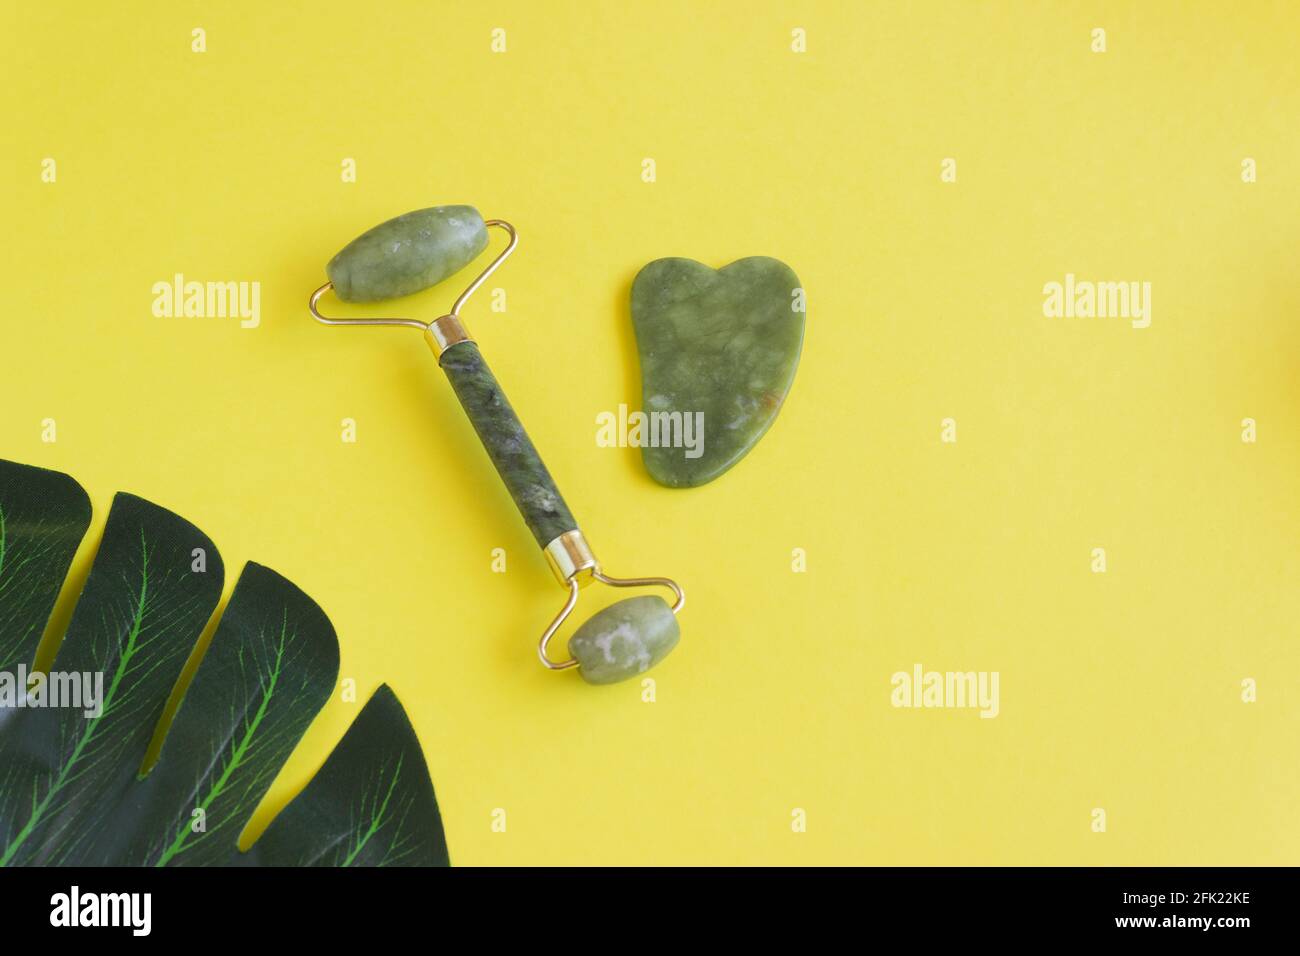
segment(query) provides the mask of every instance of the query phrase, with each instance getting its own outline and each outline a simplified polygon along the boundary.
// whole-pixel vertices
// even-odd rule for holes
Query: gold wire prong
[[[580,590],[579,573],[574,573],[567,581],[568,595],[563,607],[544,632],[538,644],[539,659],[550,670],[562,670],[578,666],[578,661],[572,658],[561,663],[554,662],[548,655],[549,643],[576,606]],[[684,591],[674,580],[664,577],[629,578],[625,579],[608,576],[597,567],[589,570],[590,578],[612,587],[621,588],[651,586],[664,586],[675,594],[675,601],[671,608],[673,615],[679,614],[685,603]]]
[[[579,585],[575,578],[571,578],[568,582],[568,597],[563,607],[544,632],[539,642],[538,652],[541,662],[549,669],[558,671],[578,666],[578,660],[571,658],[566,662],[557,663],[551,660],[548,655],[548,645],[556,632],[571,613],[577,603],[579,592]]]
[[[405,326],[425,330],[428,324],[410,318],[389,318],[385,317],[375,318],[333,318],[325,316],[318,310],[317,303],[324,294],[333,288],[332,282],[328,281],[312,293],[309,299],[309,311],[317,321],[327,325],[336,326]]]
[[[662,586],[671,590],[675,595],[676,599],[670,610],[675,614],[679,613],[685,604],[685,597],[683,589],[674,581],[665,577],[652,577],[621,579],[606,575],[598,568],[593,571],[592,576],[595,580],[610,586],[620,588],[650,586]]]
[[[460,310],[467,300],[482,284],[513,252],[518,244],[518,234],[515,228],[507,221],[498,219],[485,220],[485,227],[497,227],[502,229],[509,235],[509,241],[505,248],[456,299],[449,314],[455,316],[459,316]]]

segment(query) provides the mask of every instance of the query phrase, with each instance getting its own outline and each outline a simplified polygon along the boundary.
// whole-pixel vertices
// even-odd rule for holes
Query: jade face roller
[[[328,281],[311,294],[308,306],[313,317],[326,325],[403,326],[421,330],[489,455],[567,596],[563,607],[542,634],[537,648],[542,664],[555,671],[576,667],[583,678],[594,685],[611,683],[641,674],[666,656],[680,639],[676,615],[684,606],[684,592],[672,579],[657,577],[621,579],[605,575],[529,437],[459,316],[466,301],[518,246],[517,230],[503,220],[484,220],[473,206],[455,205],[416,210],[388,221],[355,238],[327,264]],[[488,246],[488,227],[500,228],[510,237],[507,246],[456,299],[449,313],[427,323],[407,318],[328,318],[317,309],[320,298],[331,289],[344,302],[373,302],[407,295],[426,289],[463,269]],[[580,589],[594,581],[614,587],[662,586],[674,592],[673,606],[657,595],[631,597],[603,609],[582,625],[568,642],[569,659],[557,663],[548,653],[549,642],[576,606]]]

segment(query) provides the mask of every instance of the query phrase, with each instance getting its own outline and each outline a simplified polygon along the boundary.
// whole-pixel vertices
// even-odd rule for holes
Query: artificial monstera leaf
[[[28,684],[26,674],[75,551],[89,523],[90,506],[84,491],[66,475],[0,460],[0,865],[446,865],[449,861],[437,802],[418,741],[398,700],[386,686],[376,692],[312,782],[284,809],[249,852],[238,851],[237,839],[280,769],[335,686],[340,657],[329,619],[307,595],[271,569],[248,563],[164,738],[157,762],[142,777],[140,769],[170,694],[221,595],[225,573],[218,551],[201,531],[172,513],[132,495],[116,495],[92,567],[48,675]],[[80,681],[81,694],[74,708],[63,697]]]
[[[14,464],[0,463],[0,672],[11,673],[19,666],[31,662],[58,594],[91,517],[91,504],[84,490],[72,479],[62,474]]]

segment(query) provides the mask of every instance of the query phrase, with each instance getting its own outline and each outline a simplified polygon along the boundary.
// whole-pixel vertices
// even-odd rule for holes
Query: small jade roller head
[[[677,645],[680,633],[676,616],[686,601],[682,590],[672,579],[657,577],[619,579],[604,574],[544,463],[458,314],[468,298],[517,247],[517,231],[504,220],[486,220],[470,205],[446,205],[413,211],[380,224],[348,243],[326,266],[328,281],[311,294],[308,308],[315,319],[327,325],[409,326],[421,330],[558,581],[569,592],[564,606],[544,632],[537,647],[541,662],[552,671],[575,668],[589,684],[608,684],[639,675],[662,660]],[[427,322],[409,318],[329,318],[317,310],[320,298],[332,289],[343,302],[374,302],[414,294],[440,282],[465,268],[487,248],[489,227],[501,228],[509,237],[508,244],[456,299],[449,313]],[[582,587],[594,582],[620,588],[660,586],[674,593],[673,605],[656,595],[636,596],[604,608],[576,630],[568,643],[569,659],[557,663],[548,655],[549,642],[574,609]]]
[[[349,243],[327,264],[326,271],[335,293],[344,302],[373,302],[413,294],[435,285],[466,267],[485,250],[489,242],[486,224],[476,208],[464,205],[451,205],[418,210],[404,214],[374,227]]]

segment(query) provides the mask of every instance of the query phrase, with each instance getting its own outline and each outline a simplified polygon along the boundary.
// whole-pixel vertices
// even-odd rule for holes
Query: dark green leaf
[[[310,784],[280,813],[248,853],[246,862],[275,866],[445,866],[450,864],[436,799],[418,739],[394,693],[385,685],[380,686]]]
[[[50,673],[81,680],[83,690],[102,687],[101,714],[90,717],[82,707],[29,707],[18,711],[4,724],[0,747],[0,864],[27,863],[56,864],[80,859],[103,825],[104,795],[114,793],[136,776],[168,697],[198,637],[215,608],[223,586],[223,564],[212,542],[189,522],[142,499],[118,493],[112,505],[102,541],[67,632],[52,665]],[[191,571],[195,549],[204,549],[206,572]]]
[[[249,562],[242,573],[212,641],[168,731],[160,758],[144,782],[127,780],[112,800],[99,799],[101,821],[89,821],[99,834],[81,855],[82,862],[112,865],[203,865],[227,861],[248,819],[336,683],[339,647],[332,627],[321,609],[295,586],[270,569]]]
[[[90,501],[81,486],[66,474],[0,460],[0,672],[14,675],[18,666],[30,666],[55,601],[91,517]]]
[[[273,570],[249,562],[165,737],[158,763],[142,781],[138,773],[166,701],[222,591],[223,565],[210,540],[185,520],[142,499],[120,493],[114,500],[98,553],[51,671],[50,685],[65,675],[80,674],[83,690],[102,678],[97,716],[82,707],[36,707],[33,696],[0,710],[0,864],[153,865],[447,865],[448,857],[437,803],[418,741],[398,700],[386,686],[377,691],[314,779],[246,855],[237,850],[239,834],[337,681],[338,644],[330,621],[312,600]],[[12,647],[16,663],[27,666],[90,515],[85,493],[67,476],[0,461],[0,647]]]

